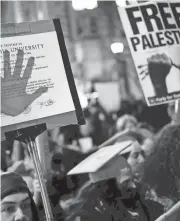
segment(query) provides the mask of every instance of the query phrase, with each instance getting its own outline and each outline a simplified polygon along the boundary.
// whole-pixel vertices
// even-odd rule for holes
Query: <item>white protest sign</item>
[[[133,143],[130,141],[124,141],[120,143],[118,143],[118,144],[106,147],[104,147],[92,154],[76,166],[70,171],[69,170],[68,175],[78,174],[85,173],[92,173],[97,171],[114,157],[120,153],[123,150],[131,145]]]
[[[166,103],[180,98],[180,2],[174,1],[162,1],[157,3],[152,1],[147,3],[118,8],[119,12],[129,45],[139,78],[147,103],[150,106]]]
[[[16,60],[17,54],[17,48],[24,50],[25,52],[23,64],[25,68],[27,64],[27,59],[32,56],[35,57],[35,64],[32,73],[31,77],[28,82],[26,89],[26,93],[30,94],[34,93],[37,89],[43,86],[48,88],[47,92],[44,93],[39,97],[22,113],[16,116],[9,116],[5,113],[2,117],[2,126],[6,126],[12,124],[20,123],[23,121],[28,121],[33,120],[37,118],[41,118],[59,114],[75,110],[68,84],[60,51],[58,47],[56,32],[53,32],[36,34],[32,35],[10,37],[6,38],[2,38],[1,43],[1,50],[6,50],[10,51],[10,60],[12,64],[11,69],[12,71]],[[14,95],[20,90],[21,85],[14,86],[12,81],[8,86],[7,99],[11,100]],[[7,92],[6,87],[2,87],[2,97]],[[0,75],[4,76],[4,71],[2,71]],[[62,105],[62,100],[66,101]],[[3,57],[2,60],[3,63]]]
[[[67,53],[63,37],[59,20],[57,19],[50,21],[32,22],[28,23],[14,24],[6,24],[2,25],[2,30],[0,54],[1,58],[1,95],[2,99],[1,106],[1,125],[3,128],[11,126],[11,130],[43,123],[47,123],[47,126],[51,128],[57,125],[69,124],[78,122],[77,112],[77,101],[79,110],[81,113],[81,108],[79,102]]]

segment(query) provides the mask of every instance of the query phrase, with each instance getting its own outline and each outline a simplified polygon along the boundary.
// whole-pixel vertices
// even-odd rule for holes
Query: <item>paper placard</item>
[[[94,153],[92,154],[87,158],[71,170],[68,174],[68,175],[84,173],[92,173],[97,171],[103,166],[107,163],[124,149],[132,144],[132,142],[130,141],[125,141],[115,145],[102,148]]]
[[[45,123],[47,124],[47,128],[50,129],[58,125],[74,124],[75,123],[84,124],[84,119],[75,85],[71,68],[66,49],[63,35],[59,19],[55,19],[50,21],[42,21],[17,24],[2,24],[1,43],[1,49],[0,53],[1,59],[1,94],[2,98],[1,109],[1,125],[3,132],[22,128],[38,124]],[[23,61],[21,69],[15,73],[15,66],[17,58],[17,52],[20,48],[24,53]],[[7,61],[4,67],[4,51],[7,50],[10,54],[10,63],[11,71],[7,72]],[[48,89],[41,92],[34,100],[28,103],[29,97],[41,87],[47,88]],[[34,64],[32,70],[32,74],[28,74],[27,63],[30,67],[29,57],[34,57]],[[25,111],[22,107],[26,107]]]
[[[148,105],[151,106],[166,103],[180,98],[180,22],[179,18],[180,12],[180,2],[174,1],[165,1],[156,3],[155,1],[150,1],[152,2],[142,4],[124,7],[119,7],[119,12],[132,55],[143,91]]]
[[[102,180],[107,180],[111,178],[115,178],[116,176],[120,176],[120,181],[123,182],[128,179],[129,179],[130,175],[129,177],[128,172],[130,171],[130,167],[128,163],[127,164],[127,160],[119,155],[116,156],[109,161],[111,162],[109,162],[99,170],[97,172],[91,173],[89,174],[90,180],[94,183],[98,182]]]

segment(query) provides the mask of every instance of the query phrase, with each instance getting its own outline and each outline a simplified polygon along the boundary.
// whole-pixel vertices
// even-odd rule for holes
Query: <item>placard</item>
[[[148,3],[123,7],[119,7],[119,12],[129,45],[143,91],[148,105],[151,106],[166,103],[180,98],[180,18],[180,2],[174,1],[165,1],[156,3],[152,1]]]
[[[1,126],[3,132],[18,129],[43,123],[47,123],[47,128],[50,129],[58,125],[75,124],[75,123],[84,124],[84,119],[74,81],[61,27],[59,19],[55,19],[50,21],[45,21],[29,22],[18,24],[2,24],[1,41],[1,48],[0,52],[1,60]]]
[[[76,166],[70,171],[69,170],[68,175],[78,174],[85,173],[90,173],[97,172],[101,168],[113,158],[117,155],[119,155],[121,151],[130,146],[131,146],[132,142],[130,141],[123,141],[123,142],[116,144],[116,145],[104,147],[92,154],[83,161]]]

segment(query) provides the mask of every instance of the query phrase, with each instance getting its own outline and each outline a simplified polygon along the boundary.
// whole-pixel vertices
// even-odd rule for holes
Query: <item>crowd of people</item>
[[[153,107],[147,107],[144,101],[122,101],[119,112],[108,114],[100,104],[97,99],[94,100],[89,100],[89,105],[84,111],[84,116],[86,120],[86,125],[71,125],[48,131],[49,141],[49,147],[52,171],[50,177],[47,178],[46,185],[53,214],[56,221],[97,221],[128,221],[135,220],[142,221],[154,221],[161,215],[167,211],[180,200],[180,126],[176,124],[174,103]],[[25,144],[21,143],[17,155],[16,145],[11,141],[3,141],[1,151],[1,214],[2,220],[11,221],[17,220],[22,221],[27,220],[32,221],[45,220],[45,215],[42,202],[40,185],[36,175],[32,161]],[[94,152],[96,152],[101,144],[118,133],[128,130],[126,139],[132,141],[132,145],[120,154],[127,162],[129,166],[123,175],[118,173],[116,177],[92,183],[87,174],[67,176],[68,172]],[[111,148],[121,142],[121,137],[119,137],[111,144]]]

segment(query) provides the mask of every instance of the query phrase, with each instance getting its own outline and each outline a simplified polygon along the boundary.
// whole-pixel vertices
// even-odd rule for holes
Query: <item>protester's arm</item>
[[[36,205],[39,206],[40,205],[42,201],[41,194],[41,190],[39,182],[39,180],[35,178],[33,182],[34,189],[34,193],[33,198]]]
[[[173,66],[180,70],[180,65],[178,65],[172,62],[172,66]]]
[[[142,80],[144,80],[150,73],[148,72],[157,72],[157,74],[163,74],[165,78],[168,75],[172,67],[174,67],[180,70],[180,65],[174,63],[170,57],[165,54],[156,54],[154,55],[153,55],[147,59],[147,64],[143,65],[139,65],[138,68],[139,70],[140,68],[140,76],[142,76]]]

